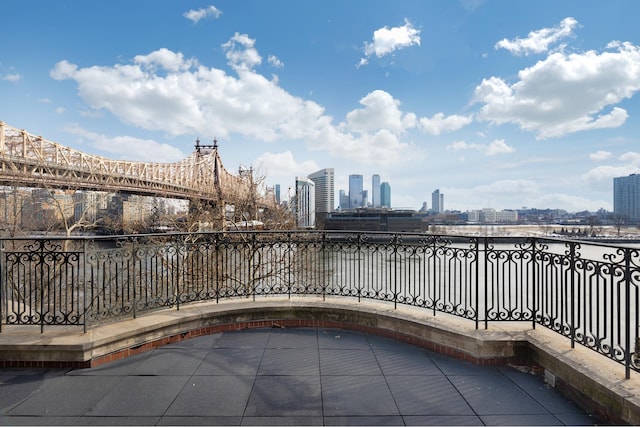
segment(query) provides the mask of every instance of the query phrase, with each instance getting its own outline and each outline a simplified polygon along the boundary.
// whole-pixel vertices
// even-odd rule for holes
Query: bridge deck
[[[196,150],[184,159],[173,163],[143,162],[111,159],[83,152],[31,134],[21,129],[14,128],[0,121],[0,185],[116,192],[120,191],[149,196],[190,199],[200,199],[215,202],[254,198],[259,205],[268,207],[273,205],[271,198],[258,195],[251,175],[234,175],[225,169],[219,154],[217,143],[209,148],[203,149],[196,145]]]

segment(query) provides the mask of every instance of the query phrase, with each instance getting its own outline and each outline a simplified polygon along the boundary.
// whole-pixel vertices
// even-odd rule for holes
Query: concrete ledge
[[[626,380],[624,366],[580,345],[576,345],[574,349],[570,349],[570,341],[548,329],[540,328],[526,332],[529,349],[530,364],[540,366],[546,381],[583,407],[593,409],[602,419],[615,424],[640,425],[640,374],[631,371],[631,378]]]
[[[296,297],[292,298],[267,297],[254,301],[235,300],[218,303],[201,303],[184,306],[177,310],[161,310],[135,318],[93,327],[84,334],[79,327],[48,327],[41,335],[39,327],[21,326],[6,326],[0,334],[0,367],[89,367],[119,359],[170,343],[206,334],[260,327],[311,327],[351,329],[389,337],[454,357],[480,364],[511,364],[531,366],[551,384],[578,403],[613,423],[640,424],[640,376],[633,371],[631,379],[624,379],[624,366],[581,346],[571,349],[568,339],[544,328],[531,329],[531,323],[491,323],[488,329],[475,329],[475,322],[440,313],[435,315],[424,309],[401,306],[395,310],[391,304],[368,301],[360,302],[345,298]]]

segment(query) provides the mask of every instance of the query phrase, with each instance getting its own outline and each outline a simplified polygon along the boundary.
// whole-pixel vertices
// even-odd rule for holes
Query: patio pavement
[[[315,328],[264,328],[213,334],[184,340],[113,362],[86,369],[62,369],[12,368],[0,369],[0,425],[595,425],[599,420],[578,407],[524,367],[482,366],[452,358],[391,339],[355,331]]]

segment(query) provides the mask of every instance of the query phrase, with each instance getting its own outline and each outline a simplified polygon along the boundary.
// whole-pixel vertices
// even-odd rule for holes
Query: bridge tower
[[[173,163],[145,162],[116,160],[79,151],[28,133],[24,130],[11,127],[0,121],[0,186],[12,186],[36,188],[51,188],[72,189],[80,191],[99,191],[111,193],[124,193],[154,197],[174,198],[202,202],[208,205],[210,210],[214,205],[217,218],[224,219],[226,205],[243,206],[252,205],[253,218],[258,207],[267,208],[274,205],[274,199],[258,195],[252,169],[241,170],[240,176],[233,175],[224,168],[218,152],[218,141],[214,137],[213,144],[201,144],[197,138],[194,152],[184,159]]]

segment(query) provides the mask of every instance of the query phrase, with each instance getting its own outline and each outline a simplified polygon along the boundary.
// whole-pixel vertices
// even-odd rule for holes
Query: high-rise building
[[[380,177],[377,173],[372,176],[372,188],[371,192],[372,192],[371,196],[372,204],[373,208],[382,206],[381,205],[380,194]]]
[[[315,225],[315,185],[313,181],[307,178],[301,177],[296,177],[296,190],[294,210],[297,226],[303,228],[313,228]]]
[[[307,176],[307,177],[315,183],[315,208],[316,214],[320,213],[325,214],[335,211],[334,176],[334,168],[324,168]]]
[[[614,212],[616,215],[620,215],[629,221],[640,221],[640,174],[632,174],[628,176],[614,178]]]
[[[436,213],[440,213],[444,212],[444,194],[440,193],[439,189],[436,189],[432,194],[432,210]]]
[[[359,207],[363,207],[363,175],[353,174],[355,175],[349,175],[349,208],[354,209]]]
[[[391,206],[391,191],[390,184],[387,182],[382,182],[380,186],[381,207],[385,207],[390,208]]]
[[[275,199],[277,204],[279,205],[281,202],[280,188],[280,184],[275,184]]]
[[[349,207],[349,197],[345,190],[340,190],[339,193],[339,206],[341,210],[348,209]]]

